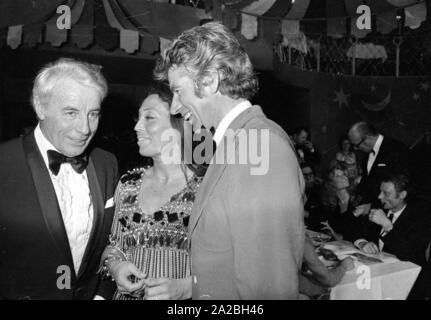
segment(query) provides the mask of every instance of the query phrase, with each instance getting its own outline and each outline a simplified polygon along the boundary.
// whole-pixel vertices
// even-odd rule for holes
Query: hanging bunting
[[[0,0],[0,28],[6,28],[12,25],[27,25],[43,21],[52,16],[59,5],[64,4],[65,0],[38,0],[28,1],[20,0],[10,1]]]
[[[21,44],[22,39],[22,35],[23,25],[17,25],[15,26],[9,26],[8,30],[7,39],[7,43],[10,48],[15,49]]]
[[[366,36],[367,34],[371,32],[371,30],[363,29],[359,29],[357,26],[357,19],[360,15],[357,14],[356,11],[359,6],[364,4],[362,0],[344,0],[345,8],[346,6],[347,15],[351,17],[350,30],[351,35],[357,38],[362,38]]]
[[[140,51],[151,55],[159,51],[160,47],[159,38],[155,36],[149,35],[144,35],[141,37],[140,46]]]
[[[23,30],[23,45],[30,48],[37,46],[38,44],[42,42],[42,33],[44,25],[43,23],[34,23],[32,24],[24,25]]]
[[[346,36],[347,30],[347,25],[345,16],[347,15],[345,8],[344,3],[337,0],[326,0],[327,27],[327,35],[334,38],[341,38]],[[343,18],[336,18],[341,17]]]
[[[95,36],[96,42],[99,46],[108,51],[113,50],[119,46],[119,35],[120,37],[119,31],[115,28],[113,28],[109,25],[103,4],[99,3],[95,3],[94,9],[95,25],[96,26],[95,31]]]
[[[146,1],[126,0],[121,0],[121,7],[124,12],[137,27],[140,31],[145,29],[152,34],[168,39],[177,37],[182,32],[200,24],[201,20],[210,18],[209,14],[206,14],[204,9],[196,9],[192,7],[179,5],[174,5],[167,3],[158,3]]]
[[[55,13],[46,23],[45,41],[50,43],[53,47],[58,47],[67,41],[67,37],[68,29],[59,29],[57,25],[57,21],[61,14]],[[80,1],[73,0],[69,0],[66,4],[71,10],[71,24],[76,23],[78,20],[82,12],[82,8],[80,5]]]
[[[244,14],[241,14],[242,21],[241,22],[241,33],[247,40],[251,40],[257,37],[257,30],[258,26],[257,17],[246,14],[242,13]]]
[[[91,45],[94,41],[94,4],[93,0],[88,0],[84,1],[80,0],[79,1],[84,3],[83,9],[80,16],[79,20],[76,20],[77,24],[75,24],[71,31],[71,42],[78,46],[79,48],[84,49]]]
[[[139,32],[132,30],[127,29],[124,29],[120,30],[120,47],[126,51],[128,53],[133,53],[139,49]]]
[[[139,49],[139,33],[137,29],[129,20],[124,13],[121,8],[115,0],[103,0],[103,2],[108,21],[111,27],[118,29],[120,32],[120,47],[128,53],[133,53]]]

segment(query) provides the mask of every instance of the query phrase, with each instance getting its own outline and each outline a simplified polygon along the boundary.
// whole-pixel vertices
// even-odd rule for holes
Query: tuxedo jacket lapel
[[[97,245],[97,240],[101,231],[103,225],[104,211],[103,199],[98,177],[92,160],[90,156],[88,165],[86,170],[93,207],[93,223],[91,232],[81,264],[79,270],[78,275],[78,279],[87,268],[86,267],[90,261],[94,251]]]
[[[66,231],[55,191],[49,173],[38,148],[34,136],[34,132],[33,131],[23,138],[23,146],[29,168],[31,172],[34,184],[39,201],[41,211],[48,230],[59,251],[64,253],[66,256],[70,267],[73,268],[73,259],[71,253]],[[76,272],[72,272],[72,276],[74,276]]]

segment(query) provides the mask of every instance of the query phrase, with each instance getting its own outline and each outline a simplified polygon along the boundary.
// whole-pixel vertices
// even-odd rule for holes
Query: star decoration
[[[417,101],[421,99],[420,98],[419,94],[415,93],[414,93],[412,97],[413,99],[413,100]]]
[[[342,86],[339,91],[335,91],[335,95],[336,95],[335,99],[333,99],[333,101],[338,103],[338,107],[341,109],[344,103],[347,107],[349,106],[347,98],[351,95],[349,94],[344,93]]]
[[[376,86],[374,84],[372,85],[371,85],[370,89],[373,93],[376,89]]]
[[[429,88],[430,90],[431,86],[429,82],[428,80],[427,82],[421,83],[421,90],[428,91]]]

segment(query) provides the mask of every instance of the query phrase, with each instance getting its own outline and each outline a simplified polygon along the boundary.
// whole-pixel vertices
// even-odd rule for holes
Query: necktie
[[[49,163],[49,167],[54,175],[57,175],[60,169],[62,163],[70,163],[73,169],[78,173],[82,173],[85,169],[88,163],[88,156],[84,155],[73,157],[68,157],[56,151],[52,150],[48,150],[47,152]]]

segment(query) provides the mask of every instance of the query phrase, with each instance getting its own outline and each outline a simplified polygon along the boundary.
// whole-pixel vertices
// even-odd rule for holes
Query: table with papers
[[[347,272],[340,283],[330,289],[330,300],[402,300],[406,299],[419,274],[421,267],[413,263],[405,261],[401,261],[394,256],[383,252],[373,255],[363,253],[352,244],[346,241],[328,241],[322,236],[318,237],[315,232],[311,233],[308,231],[307,233],[312,239],[317,240],[317,245],[324,250],[329,250],[336,255],[339,260],[349,257],[354,258],[355,268]],[[326,264],[330,266],[331,262],[320,259]]]

